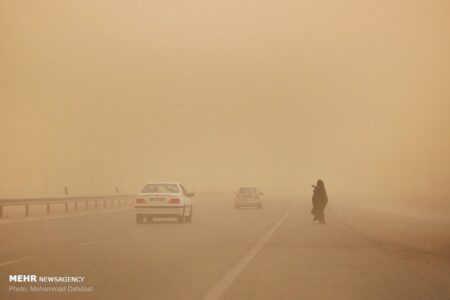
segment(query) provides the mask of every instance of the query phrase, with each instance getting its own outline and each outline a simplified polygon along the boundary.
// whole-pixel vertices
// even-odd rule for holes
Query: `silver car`
[[[253,207],[262,208],[263,206],[263,194],[258,188],[252,187],[241,187],[237,193],[236,192],[235,207],[237,209],[243,207]]]

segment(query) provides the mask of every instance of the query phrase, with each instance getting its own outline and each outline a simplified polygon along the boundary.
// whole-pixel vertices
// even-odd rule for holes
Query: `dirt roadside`
[[[429,211],[413,207],[409,208],[395,207],[388,209],[384,207],[376,207],[368,205],[359,205],[342,203],[332,203],[329,207],[330,213],[336,214],[351,228],[367,238],[372,243],[378,246],[395,258],[423,279],[440,289],[450,293],[450,216],[444,212]]]

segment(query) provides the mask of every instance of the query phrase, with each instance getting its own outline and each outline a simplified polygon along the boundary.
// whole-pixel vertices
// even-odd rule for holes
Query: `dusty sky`
[[[203,0],[127,1],[0,1],[0,197],[63,195],[63,186],[68,185],[71,195],[112,194],[117,184],[123,192],[133,193],[147,181],[178,180],[197,191],[234,189],[240,185],[257,185],[268,191],[310,192],[310,186],[318,177],[323,178],[331,195],[377,197],[440,197],[450,195],[450,1],[330,1],[272,0],[224,1]]]

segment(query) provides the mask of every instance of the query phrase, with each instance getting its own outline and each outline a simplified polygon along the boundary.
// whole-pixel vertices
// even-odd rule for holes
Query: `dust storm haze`
[[[428,201],[450,195],[450,163],[450,20],[448,16],[450,4],[446,1],[235,1],[0,1],[0,161],[1,167],[0,197],[62,196],[66,185],[71,196],[113,194],[116,185],[124,193],[134,193],[147,181],[180,180],[196,191],[233,191],[240,185],[258,185],[264,190],[310,195],[310,185],[318,178],[323,178],[331,195],[347,197],[419,198]]]
[[[133,0],[129,1],[69,0],[0,0],[0,299],[108,299],[257,300],[450,299],[450,16],[450,1],[278,0]],[[140,194],[141,187],[148,182],[166,182],[147,186]]]

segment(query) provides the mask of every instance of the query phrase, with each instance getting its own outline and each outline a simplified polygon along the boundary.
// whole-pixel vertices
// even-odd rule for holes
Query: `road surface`
[[[23,222],[0,224],[0,299],[241,299],[450,299],[449,270],[431,253],[424,253],[412,247],[398,253],[388,241],[368,235],[342,217],[344,212],[332,206],[328,209],[327,225],[312,224],[309,199],[266,196],[264,209],[234,209],[231,195],[217,195],[196,200],[193,222],[189,224],[177,224],[171,220],[139,225],[135,223],[133,210],[128,208],[109,212]],[[86,280],[81,284],[9,283],[10,274],[35,274],[39,276],[83,276]],[[39,286],[49,287],[66,285],[95,287],[93,292],[29,292],[9,291],[10,286],[22,287]],[[450,258],[444,254],[443,260]]]

